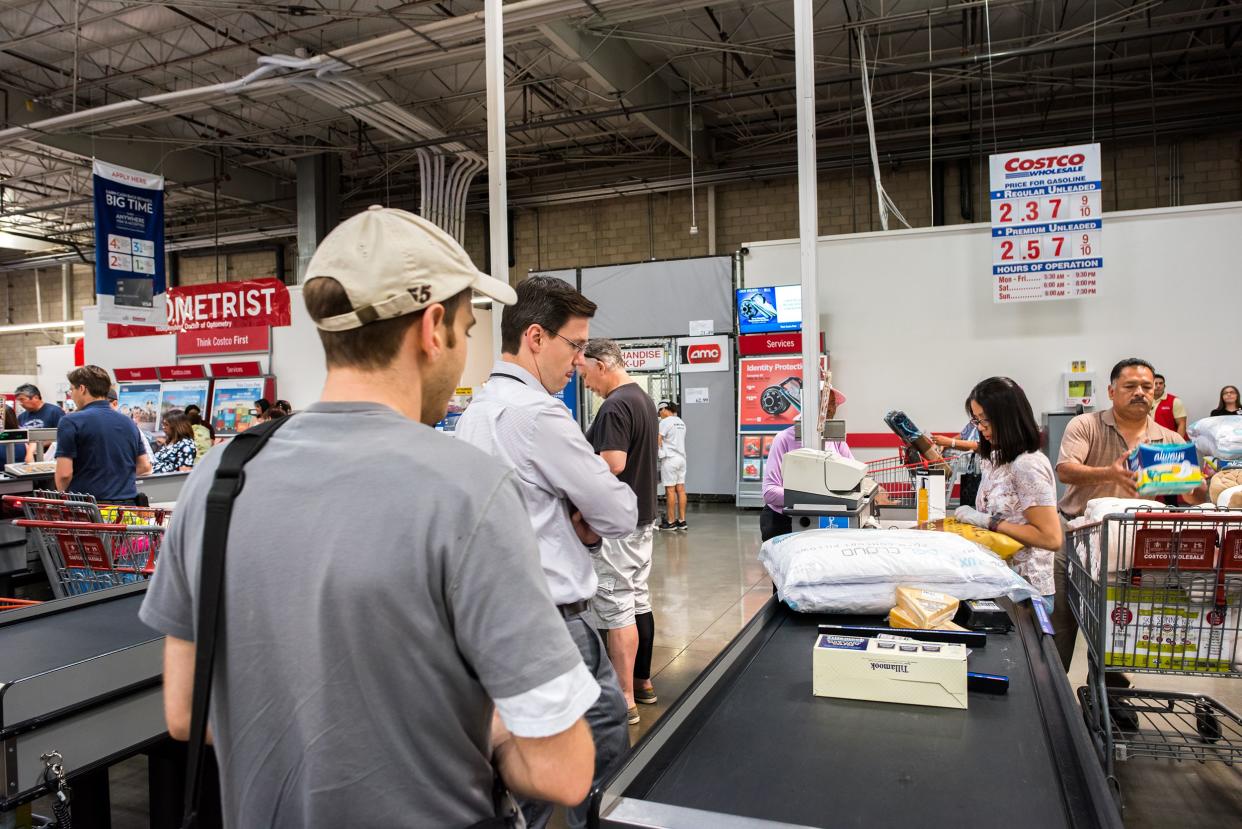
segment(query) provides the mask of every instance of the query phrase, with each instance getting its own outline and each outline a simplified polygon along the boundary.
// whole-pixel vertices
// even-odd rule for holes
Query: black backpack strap
[[[222,615],[225,556],[233,503],[244,487],[243,468],[290,417],[284,417],[252,428],[237,435],[222,451],[223,455],[208,493],[201,553],[196,639],[195,665],[185,791],[185,809],[182,826],[187,829],[196,825],[202,785],[211,679]]]

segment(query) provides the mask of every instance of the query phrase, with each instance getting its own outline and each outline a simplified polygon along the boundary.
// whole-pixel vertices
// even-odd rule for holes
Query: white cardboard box
[[[824,634],[819,634],[813,650],[813,694],[820,696],[967,709],[967,648],[959,644],[889,640]]]

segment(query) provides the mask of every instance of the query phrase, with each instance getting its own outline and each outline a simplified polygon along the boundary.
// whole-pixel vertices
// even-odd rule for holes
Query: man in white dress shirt
[[[595,784],[610,774],[628,750],[626,703],[613,668],[596,629],[583,617],[598,586],[591,556],[598,555],[601,537],[622,538],[636,531],[638,502],[632,490],[613,475],[605,461],[594,451],[564,405],[551,395],[563,389],[581,366],[596,305],[564,281],[545,277],[530,277],[518,286],[516,303],[502,309],[502,353],[482,391],[476,395],[456,426],[456,437],[501,459],[516,471],[539,548],[542,567],[550,593],[586,663],[601,687],[600,697],[585,715],[596,742]],[[551,804],[526,800],[522,805],[530,827],[543,827],[551,816]],[[589,803],[585,801],[569,811],[569,826],[585,826]]]

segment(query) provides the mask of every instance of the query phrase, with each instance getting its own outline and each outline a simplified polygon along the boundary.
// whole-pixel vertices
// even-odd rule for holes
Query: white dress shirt
[[[596,594],[597,580],[589,552],[575,533],[570,517],[575,507],[594,531],[605,538],[622,538],[634,532],[637,524],[637,504],[634,492],[611,473],[606,462],[595,453],[564,404],[549,394],[537,378],[520,366],[498,359],[486,386],[476,395],[457,423],[455,436],[506,462],[516,471],[540,550],[541,564],[554,602],[560,606],[588,599]]]

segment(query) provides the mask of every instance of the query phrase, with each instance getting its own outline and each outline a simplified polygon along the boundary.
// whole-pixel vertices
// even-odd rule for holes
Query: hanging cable
[[[690,188],[692,215],[690,234],[693,235],[698,233],[695,190],[694,118],[693,105],[693,85],[689,84],[689,115],[688,119],[690,166]]]
[[[882,183],[880,169],[873,112],[871,100],[872,91],[871,86],[872,79],[867,67],[864,32],[860,28],[857,33],[862,80],[863,102],[868,129],[871,157],[876,190],[878,207],[882,229],[888,230],[888,217],[890,212],[907,228],[912,227],[887,193]]]
[[[988,0],[984,0],[985,18],[985,25],[987,42],[988,62],[987,67],[993,138],[993,153],[998,152],[998,148],[994,92],[993,51],[990,27],[990,8]]]
[[[934,92],[933,73],[929,68],[928,75],[928,132],[929,164],[929,226],[934,226],[935,214],[934,159],[933,98]],[[927,14],[928,30],[928,64],[931,65],[933,56],[932,29],[932,19],[930,9]]]
[[[1096,0],[1092,0],[1092,65],[1091,88],[1091,142],[1095,144],[1096,102],[1096,72],[1097,68],[1096,45],[1096,34],[1098,17]]]

